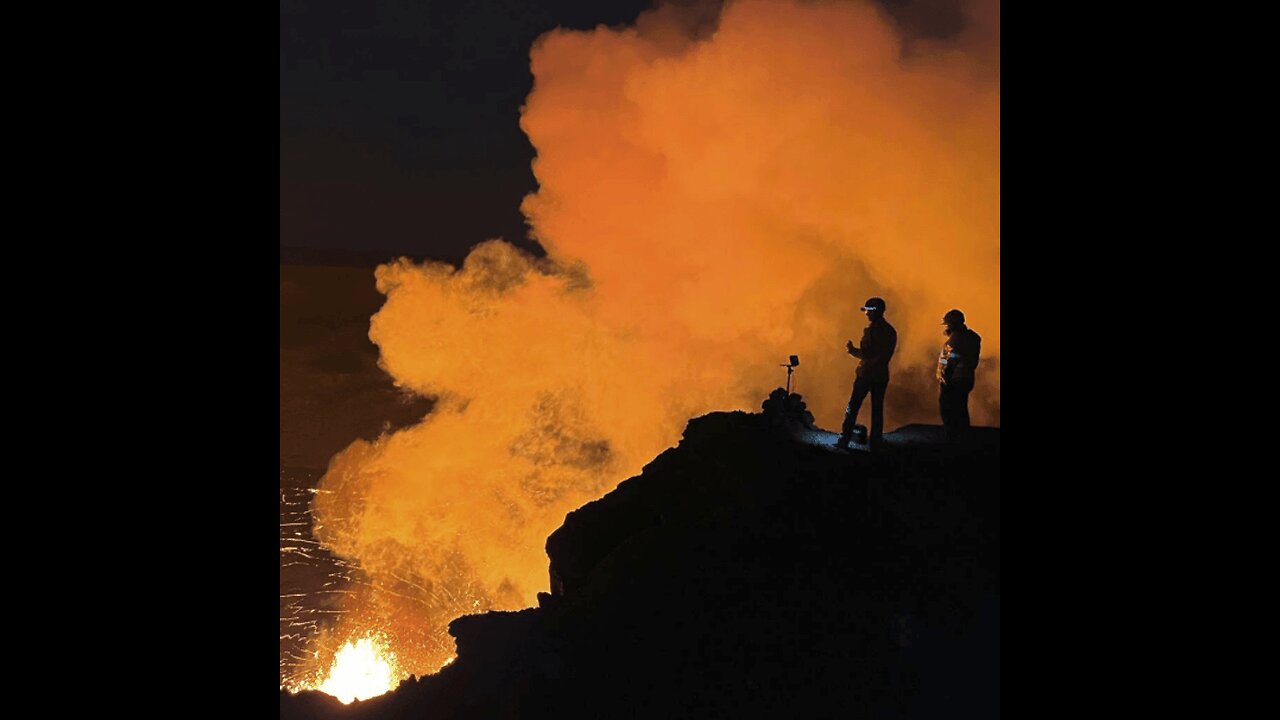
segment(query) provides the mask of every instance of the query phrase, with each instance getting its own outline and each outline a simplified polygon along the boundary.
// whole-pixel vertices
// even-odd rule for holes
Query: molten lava
[[[400,670],[396,656],[387,646],[385,639],[378,635],[372,635],[353,641],[349,641],[336,653],[327,677],[309,689],[319,690],[335,697],[345,704],[381,695],[391,691],[406,674]]]

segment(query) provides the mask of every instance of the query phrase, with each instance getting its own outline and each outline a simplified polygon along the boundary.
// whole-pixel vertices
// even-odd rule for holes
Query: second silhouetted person
[[[885,395],[889,381],[889,363],[896,348],[897,332],[884,318],[886,306],[885,301],[878,297],[871,297],[861,309],[867,314],[869,323],[864,332],[859,346],[855,347],[851,341],[847,342],[846,349],[853,356],[860,359],[841,433],[837,446],[848,447],[861,406],[867,395],[871,395],[871,426],[868,441],[870,449],[875,450],[880,446],[883,433],[883,415]]]
[[[969,430],[970,422],[968,407],[968,398],[975,385],[975,371],[979,363],[981,339],[979,335],[967,326],[963,312],[953,308],[945,314],[942,321],[947,339],[939,355],[936,376],[940,384],[939,407],[948,442],[955,443],[961,441]]]

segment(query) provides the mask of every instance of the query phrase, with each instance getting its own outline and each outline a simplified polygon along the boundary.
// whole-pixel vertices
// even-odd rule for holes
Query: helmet
[[[865,312],[873,310],[878,310],[884,313],[886,306],[885,302],[882,298],[876,297],[872,297],[867,300],[861,310]]]
[[[965,317],[962,311],[956,309],[952,309],[945,314],[943,318],[943,324],[950,325],[962,325],[965,321]]]

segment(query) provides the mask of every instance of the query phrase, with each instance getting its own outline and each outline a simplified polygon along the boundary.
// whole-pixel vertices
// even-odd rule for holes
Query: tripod
[[[780,364],[780,367],[783,367],[787,369],[787,380],[786,391],[789,396],[791,393],[791,389],[792,375],[794,370],[800,363],[798,356],[792,354],[789,358],[789,364]]]

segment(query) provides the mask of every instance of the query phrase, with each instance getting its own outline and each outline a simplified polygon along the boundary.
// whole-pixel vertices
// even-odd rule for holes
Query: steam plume
[[[352,594],[335,642],[352,626],[377,626],[389,634],[402,664],[417,674],[437,670],[454,652],[444,626],[460,613],[530,606],[548,585],[544,541],[569,511],[603,494],[677,440],[688,418],[714,410],[753,409],[785,376],[777,365],[793,352],[803,358],[797,385],[822,426],[839,427],[856,363],[842,349],[846,339],[858,340],[866,319],[856,310],[868,296],[882,296],[901,338],[887,399],[889,428],[911,421],[938,422],[932,371],[944,311],[959,306],[983,338],[984,362],[971,406],[976,424],[999,424],[999,87],[996,14],[985,7],[959,42],[904,45],[885,13],[869,2],[744,0],[728,3],[711,30],[702,15],[669,6],[643,15],[633,28],[547,32],[530,52],[535,83],[521,121],[539,155],[533,167],[540,187],[521,206],[548,258],[536,259],[497,239],[478,244],[462,267],[402,261],[377,269],[378,288],[388,299],[370,327],[384,366],[403,387],[441,400],[424,422],[371,442],[357,441],[333,459],[314,502],[319,540],[360,564],[378,590]]]

